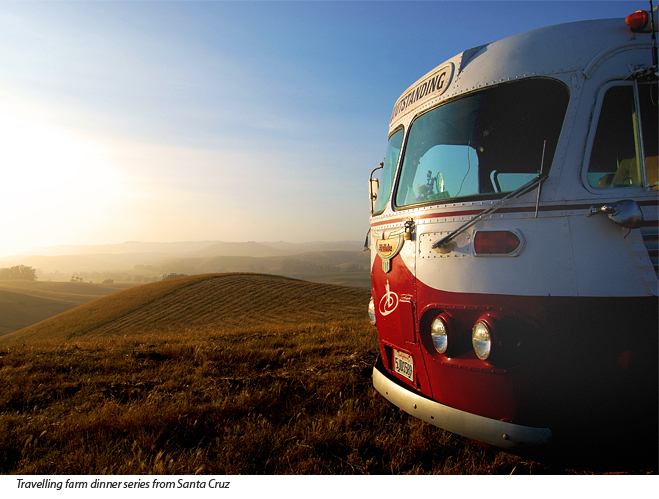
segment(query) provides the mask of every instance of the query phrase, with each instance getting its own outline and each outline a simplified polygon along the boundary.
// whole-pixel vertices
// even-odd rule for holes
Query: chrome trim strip
[[[428,219],[453,219],[481,214],[485,210],[478,207],[485,205],[485,201],[473,202],[469,203],[463,202],[458,205],[464,208],[460,211],[449,211],[455,210],[456,206],[450,205],[441,212],[437,206],[430,207],[423,205],[399,211],[390,215],[378,215],[370,218],[370,226],[373,228],[385,225],[395,225],[413,218],[416,223]],[[556,213],[564,217],[566,211],[589,211],[593,204],[602,204],[615,201],[609,196],[601,199],[592,199],[590,204],[548,204],[539,207],[539,212],[551,214]],[[526,205],[515,207],[501,208],[496,211],[500,214],[535,213],[535,206]],[[657,200],[643,200],[637,196],[637,203],[642,207],[657,207]]]
[[[373,368],[373,382],[374,388],[393,404],[415,417],[440,428],[477,441],[504,449],[518,449],[522,447],[534,447],[547,445],[552,440],[552,433],[550,429],[523,426],[487,418],[449,407],[419,395],[393,381],[385,373],[380,371],[377,365]]]

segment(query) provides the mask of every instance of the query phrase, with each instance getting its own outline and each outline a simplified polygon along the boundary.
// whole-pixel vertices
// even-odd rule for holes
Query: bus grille
[[[655,296],[659,296],[659,220],[646,219],[639,229],[631,230],[626,239],[641,271],[650,292]]]
[[[659,227],[655,221],[653,225],[641,227],[640,230],[644,244],[651,262],[655,270],[655,274],[659,277]]]

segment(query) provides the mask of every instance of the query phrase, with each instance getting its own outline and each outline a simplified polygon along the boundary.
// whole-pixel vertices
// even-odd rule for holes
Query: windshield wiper
[[[432,249],[440,250],[445,247],[460,234],[464,232],[479,221],[484,217],[496,211],[507,201],[521,196],[531,191],[542,184],[548,175],[540,173],[533,179],[516,190],[510,193],[488,208],[443,238],[437,241],[432,245]]]

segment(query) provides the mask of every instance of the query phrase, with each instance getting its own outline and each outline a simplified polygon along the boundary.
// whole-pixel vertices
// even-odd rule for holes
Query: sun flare
[[[0,117],[0,174],[4,188],[0,197],[0,209],[4,216],[0,218],[0,253],[11,252],[14,241],[40,246],[45,243],[60,244],[60,241],[69,240],[76,232],[88,230],[95,225],[102,224],[105,217],[122,193],[123,178],[121,172],[113,166],[108,153],[102,146],[82,136],[63,128],[30,120],[9,109],[2,109]]]

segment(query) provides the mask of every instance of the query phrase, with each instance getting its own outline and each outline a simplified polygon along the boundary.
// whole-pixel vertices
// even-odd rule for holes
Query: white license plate
[[[411,355],[394,349],[394,369],[396,373],[408,379],[413,382],[414,380],[413,359]]]

